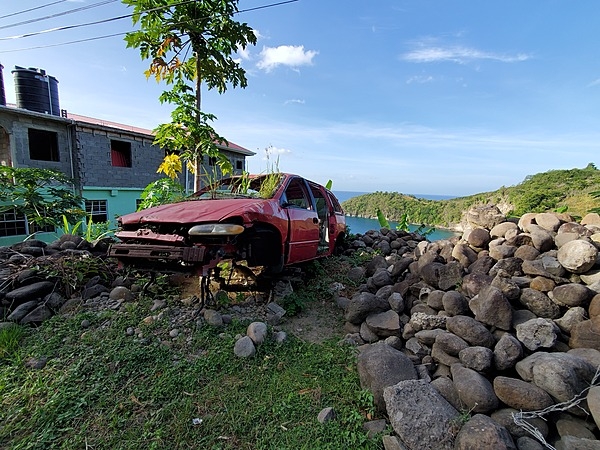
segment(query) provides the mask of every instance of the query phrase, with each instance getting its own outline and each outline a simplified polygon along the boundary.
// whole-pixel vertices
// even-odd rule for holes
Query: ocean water
[[[370,230],[378,230],[381,228],[379,224],[378,220],[374,219],[357,217],[346,216],[346,223],[349,228],[351,233],[357,234],[358,233],[363,234]],[[458,234],[448,230],[437,229],[427,236],[428,240],[432,241],[448,239]],[[367,192],[347,191],[334,191],[334,193],[340,202],[340,203],[357,196],[367,194]],[[416,197],[432,200],[440,200],[454,198],[454,196],[440,195],[426,195],[412,194]],[[418,225],[410,225],[409,227],[410,231],[415,231],[418,227]],[[390,226],[394,228],[398,225],[396,222],[390,222]]]

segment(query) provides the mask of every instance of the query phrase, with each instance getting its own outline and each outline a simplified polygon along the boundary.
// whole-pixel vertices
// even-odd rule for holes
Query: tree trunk
[[[201,106],[201,97],[202,95],[201,90],[202,78],[201,73],[200,56],[196,51],[196,78],[195,82],[196,106],[198,111],[202,111]],[[202,168],[203,150],[199,156],[197,153],[194,163],[195,170],[194,179],[194,192],[198,191],[201,187],[201,172]],[[200,121],[200,117],[198,117],[198,121]]]

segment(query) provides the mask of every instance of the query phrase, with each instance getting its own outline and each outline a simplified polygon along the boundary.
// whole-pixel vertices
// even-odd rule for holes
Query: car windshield
[[[281,181],[282,177],[280,174],[269,174],[257,176],[238,176],[224,179],[204,188],[196,193],[192,194],[191,199],[211,199],[234,198],[271,198],[274,194]]]

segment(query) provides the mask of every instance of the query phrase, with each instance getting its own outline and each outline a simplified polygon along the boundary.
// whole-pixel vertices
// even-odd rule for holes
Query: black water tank
[[[3,66],[0,62],[0,105],[5,106],[6,106],[6,100],[4,83],[3,76]]]
[[[55,77],[47,75],[44,70],[35,68],[25,68],[16,66],[13,71],[15,86],[17,107],[32,111],[60,116],[60,109],[58,93],[58,81]]]

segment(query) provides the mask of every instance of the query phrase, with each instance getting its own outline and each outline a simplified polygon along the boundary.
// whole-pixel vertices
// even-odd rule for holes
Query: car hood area
[[[155,207],[122,216],[120,219],[123,226],[139,224],[164,223],[172,223],[181,224],[207,222],[218,222],[232,216],[242,216],[248,212],[273,214],[274,210],[273,200],[257,199],[207,199],[205,200],[190,200]]]

